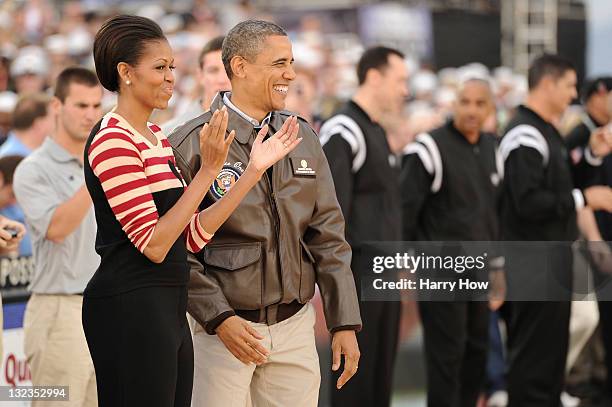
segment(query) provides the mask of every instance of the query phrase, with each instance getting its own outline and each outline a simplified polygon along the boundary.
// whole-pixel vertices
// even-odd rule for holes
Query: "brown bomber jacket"
[[[273,166],[272,180],[267,173],[247,195],[235,211],[217,231],[205,249],[194,257],[190,255],[189,312],[211,335],[220,321],[240,310],[256,310],[297,301],[304,305],[314,296],[316,282],[321,292],[327,325],[332,332],[341,329],[360,329],[361,321],[354,279],[351,270],[351,249],[345,239],[345,223],[337,200],[329,167],[315,131],[301,118],[299,136],[303,139],[296,149]],[[248,162],[251,148],[257,132],[251,123],[228,107],[228,132],[235,129],[236,135],[231,146],[224,167],[206,195],[200,209],[206,208],[222,197],[229,186],[238,179]],[[199,131],[212,115],[210,110],[177,128],[169,137],[179,168],[188,184],[200,166]],[[278,130],[291,113],[285,112],[272,112],[269,123],[270,135]],[[213,111],[223,106],[222,94],[218,94],[210,108]]]

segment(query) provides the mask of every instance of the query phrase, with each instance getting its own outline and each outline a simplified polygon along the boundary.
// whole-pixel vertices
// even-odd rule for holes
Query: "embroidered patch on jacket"
[[[243,164],[239,162],[233,165],[227,163],[225,164],[210,187],[210,191],[213,196],[217,199],[221,199],[231,188],[236,182],[242,174],[243,170],[241,166]]]
[[[299,158],[293,157],[291,159],[294,175],[311,176],[315,176],[316,174],[315,170],[312,169],[309,160],[306,158]]]

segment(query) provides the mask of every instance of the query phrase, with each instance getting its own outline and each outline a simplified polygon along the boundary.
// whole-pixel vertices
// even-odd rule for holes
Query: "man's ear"
[[[495,115],[496,115],[497,111],[497,108],[494,101],[491,99],[489,99],[488,104],[488,116]]]
[[[204,74],[204,67],[198,67],[196,71],[196,77],[197,83],[201,86],[203,86]]]
[[[542,89],[548,92],[553,90],[553,89],[556,84],[557,80],[556,80],[550,75],[544,75],[541,80],[540,87],[541,85]]]
[[[370,68],[366,73],[365,82],[376,87],[380,84],[382,78],[382,74],[379,70],[374,68]]]
[[[53,114],[56,115],[58,114],[60,110],[63,103],[55,96],[54,96],[51,101],[49,105],[50,108]]]
[[[247,62],[245,58],[241,56],[235,56],[230,60],[230,64],[231,70],[233,75],[240,78],[245,78],[246,76]]]

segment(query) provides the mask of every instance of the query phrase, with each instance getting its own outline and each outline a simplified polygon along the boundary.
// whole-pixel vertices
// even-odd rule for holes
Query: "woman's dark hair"
[[[152,20],[144,17],[128,15],[118,15],[105,21],[94,39],[93,52],[96,71],[99,80],[103,87],[110,91],[119,91],[120,80],[117,67],[121,61],[133,66],[136,65],[143,53],[148,42],[166,39],[160,26]]]

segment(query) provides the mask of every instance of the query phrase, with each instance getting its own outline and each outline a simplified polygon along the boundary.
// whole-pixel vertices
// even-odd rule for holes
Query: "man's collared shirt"
[[[231,92],[227,92],[223,94],[223,103],[231,109],[240,116],[249,122],[257,130],[262,128],[270,122],[272,112],[268,113],[264,119],[260,122],[246,114],[233,104],[230,99],[231,95]]]
[[[84,173],[82,163],[52,139],[48,137],[41,147],[35,151],[18,166],[15,173],[13,186],[17,199],[23,210],[28,228],[31,234],[35,267],[30,287],[31,292],[46,294],[68,294],[81,293],[99,265],[100,259],[95,251],[96,225],[93,207],[91,207],[79,226],[59,244],[46,239],[46,234],[53,215],[58,206],[70,199],[84,184]]]
[[[33,151],[19,140],[19,139],[15,134],[11,132],[6,140],[0,149],[0,157],[12,155],[27,156]]]

